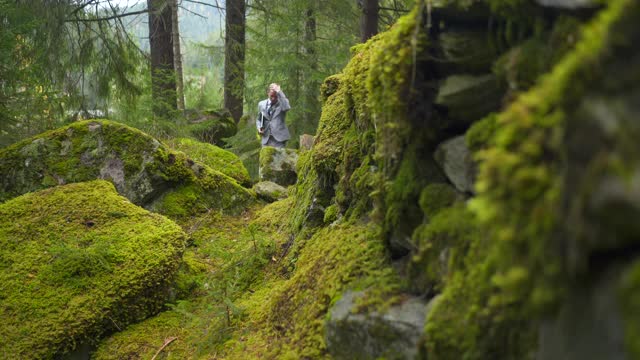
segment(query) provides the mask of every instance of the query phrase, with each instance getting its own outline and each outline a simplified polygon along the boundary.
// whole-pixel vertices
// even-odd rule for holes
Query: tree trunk
[[[224,107],[229,110],[236,123],[238,123],[243,113],[244,90],[245,85],[244,81],[245,71],[244,67],[245,55],[245,0],[226,0],[225,50],[224,83]]]
[[[360,3],[362,8],[361,21],[361,41],[366,42],[370,38],[378,33],[379,4],[379,0],[359,0],[359,5]]]
[[[177,110],[185,111],[184,85],[183,78],[182,57],[181,53],[180,36],[178,13],[178,0],[172,0],[172,33],[174,57],[174,67],[176,75],[177,106]]]
[[[304,80],[305,87],[304,91],[305,101],[305,109],[303,117],[304,124],[302,128],[306,132],[311,134],[315,133],[319,117],[319,104],[318,100],[319,90],[319,83],[316,79],[318,68],[318,59],[316,50],[317,28],[316,20],[313,3],[316,2],[312,0],[309,4],[306,12],[305,29],[305,51],[309,68],[305,70],[306,76]]]
[[[152,95],[153,104],[152,109],[155,117],[168,119],[176,109],[176,84],[174,66],[174,58],[172,38],[172,11],[169,0],[147,0],[149,12],[149,34],[151,65]]]

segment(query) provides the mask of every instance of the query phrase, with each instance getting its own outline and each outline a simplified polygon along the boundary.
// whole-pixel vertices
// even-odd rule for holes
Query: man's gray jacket
[[[270,135],[274,137],[276,141],[283,142],[290,139],[290,134],[285,122],[287,111],[291,109],[289,102],[285,95],[282,91],[278,91],[277,96],[278,100],[276,104],[272,105],[270,103],[270,98],[259,102],[258,107],[258,116],[256,120],[256,127],[259,129],[264,126],[264,130],[261,141],[262,145],[266,144]]]

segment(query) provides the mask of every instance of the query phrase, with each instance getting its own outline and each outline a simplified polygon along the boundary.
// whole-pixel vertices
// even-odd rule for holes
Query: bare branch
[[[221,10],[226,10],[225,8],[220,6],[217,0],[215,1],[215,5],[199,1],[193,0],[183,0],[181,1],[187,2],[204,5],[207,6],[215,8]]]
[[[129,16],[144,14],[149,12],[148,8],[143,10],[129,12],[121,14],[115,14],[110,16],[104,17],[92,18],[82,19],[77,17],[77,16],[73,19],[65,19],[64,22],[96,22],[107,21],[116,19]]]
[[[178,7],[185,11],[191,13],[191,14],[199,17],[205,19],[207,19],[207,17],[192,11],[182,6],[180,6]]]

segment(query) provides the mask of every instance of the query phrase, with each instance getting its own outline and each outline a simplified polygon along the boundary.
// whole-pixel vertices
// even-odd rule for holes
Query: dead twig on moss
[[[169,344],[179,338],[177,337],[172,337],[165,339],[164,343],[158,350],[152,358],[151,360],[155,360],[156,358]]]

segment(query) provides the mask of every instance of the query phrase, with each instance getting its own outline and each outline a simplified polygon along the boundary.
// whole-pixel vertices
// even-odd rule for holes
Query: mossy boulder
[[[161,215],[153,214],[133,204],[118,194],[112,184],[103,180],[67,185],[24,195],[0,204],[0,311],[0,331],[3,335],[0,352],[18,358],[50,358],[72,350],[85,343],[93,343],[103,335],[145,318],[159,311],[167,300],[172,277],[178,266],[187,239],[181,228]]]
[[[178,138],[180,139],[170,140],[168,143],[173,149],[184,152],[188,157],[224,174],[234,179],[240,184],[246,187],[251,186],[251,179],[247,170],[238,156],[229,151],[208,143],[201,142],[186,138]]]
[[[89,120],[76,123],[38,135],[0,150],[0,173],[4,174],[0,181],[0,202],[21,194],[57,185],[87,181],[100,178],[112,181],[119,193],[138,205],[163,211],[172,216],[193,214],[197,209],[214,208],[233,212],[239,211],[255,198],[252,193],[238,185],[236,181],[223,174],[189,158],[184,153],[173,151],[153,138],[137,130],[115,122],[103,120]],[[197,201],[199,208],[191,207]],[[168,192],[173,195],[167,199]]]
[[[270,181],[282,186],[286,186],[295,184],[297,180],[297,169],[298,153],[295,149],[278,148],[266,146],[260,150],[260,166],[259,173],[260,181]]]

